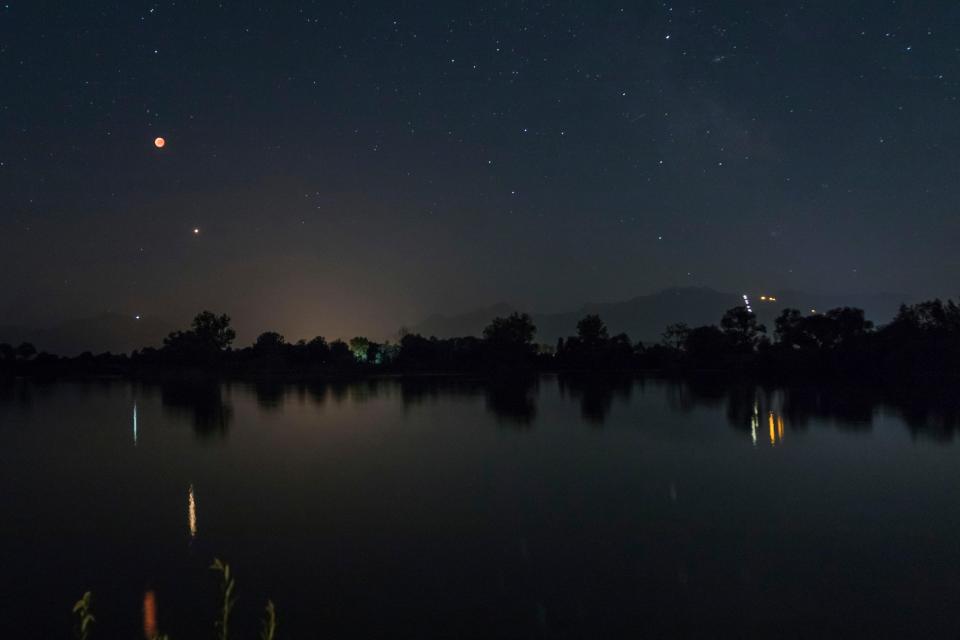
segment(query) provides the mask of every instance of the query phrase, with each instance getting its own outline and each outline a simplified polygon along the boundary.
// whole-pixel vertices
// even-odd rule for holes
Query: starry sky
[[[587,301],[621,300],[670,286],[698,285],[733,291],[901,292],[915,296],[956,296],[960,259],[960,4],[951,1],[695,2],[437,2],[77,1],[7,0],[0,3],[0,317],[6,323],[41,323],[107,311],[158,316],[182,323],[203,307],[229,312],[243,335],[276,328],[288,337],[386,335],[433,312],[456,312],[504,301],[535,311],[569,310]]]

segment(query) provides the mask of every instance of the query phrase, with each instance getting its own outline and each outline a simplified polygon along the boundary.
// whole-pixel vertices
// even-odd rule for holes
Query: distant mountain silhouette
[[[414,327],[407,328],[411,332],[420,334],[426,337],[433,336],[445,338],[467,336],[479,336],[494,317],[504,317],[517,310],[507,303],[499,303],[491,306],[456,315],[448,316],[440,314],[433,314]]]
[[[18,344],[22,342],[32,342],[38,350],[65,356],[77,355],[85,351],[96,353],[108,352],[117,353],[126,353],[149,346],[160,346],[165,336],[177,327],[161,318],[144,317],[140,319],[117,313],[106,313],[97,316],[66,321],[51,327],[41,329],[13,326],[0,326],[0,343]]]
[[[684,322],[691,326],[717,324],[725,310],[743,303],[742,292],[723,292],[707,287],[676,287],[618,302],[586,304],[574,311],[548,314],[531,313],[537,328],[536,342],[553,343],[559,338],[576,334],[576,322],[588,314],[599,314],[612,334],[625,332],[634,340],[641,340],[645,343],[658,342],[666,326],[672,323]],[[844,306],[863,308],[867,317],[877,323],[884,323],[892,318],[900,304],[914,302],[914,297],[901,294],[859,294],[849,295],[817,294],[795,291],[770,291],[777,301],[767,302],[759,299],[768,292],[747,292],[759,321],[767,325],[768,333],[772,332],[774,318],[785,308],[796,308],[806,313]],[[493,317],[506,315],[518,309],[504,303],[457,315],[433,315],[408,330],[414,333],[441,338],[472,335],[478,336]]]

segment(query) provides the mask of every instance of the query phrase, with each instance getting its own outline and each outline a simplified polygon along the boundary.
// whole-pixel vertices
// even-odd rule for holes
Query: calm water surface
[[[960,452],[953,436],[957,413],[920,402],[888,402],[851,390],[783,390],[642,380],[594,381],[545,377],[497,387],[466,380],[387,380],[349,385],[300,385],[181,382],[156,385],[117,381],[43,384],[16,382],[0,386],[0,628],[12,637],[70,637],[70,606],[86,589],[94,592],[99,638],[137,638],[154,629],[178,639],[211,637],[218,579],[207,567],[216,555],[232,563],[238,579],[237,637],[253,638],[267,597],[278,603],[282,638],[587,638],[689,636],[823,636],[956,637],[960,631]]]

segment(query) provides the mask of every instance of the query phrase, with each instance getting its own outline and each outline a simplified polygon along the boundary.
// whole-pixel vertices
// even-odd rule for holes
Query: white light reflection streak
[[[136,402],[134,403],[133,412],[132,424],[133,428],[133,437],[134,445],[136,446],[138,442],[138,428],[137,407]]]

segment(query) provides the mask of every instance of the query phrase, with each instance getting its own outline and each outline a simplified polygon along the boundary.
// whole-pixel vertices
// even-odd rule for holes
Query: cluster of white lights
[[[744,305],[748,312],[752,313],[752,308],[748,297],[747,294],[743,294],[742,299],[743,297]]]

